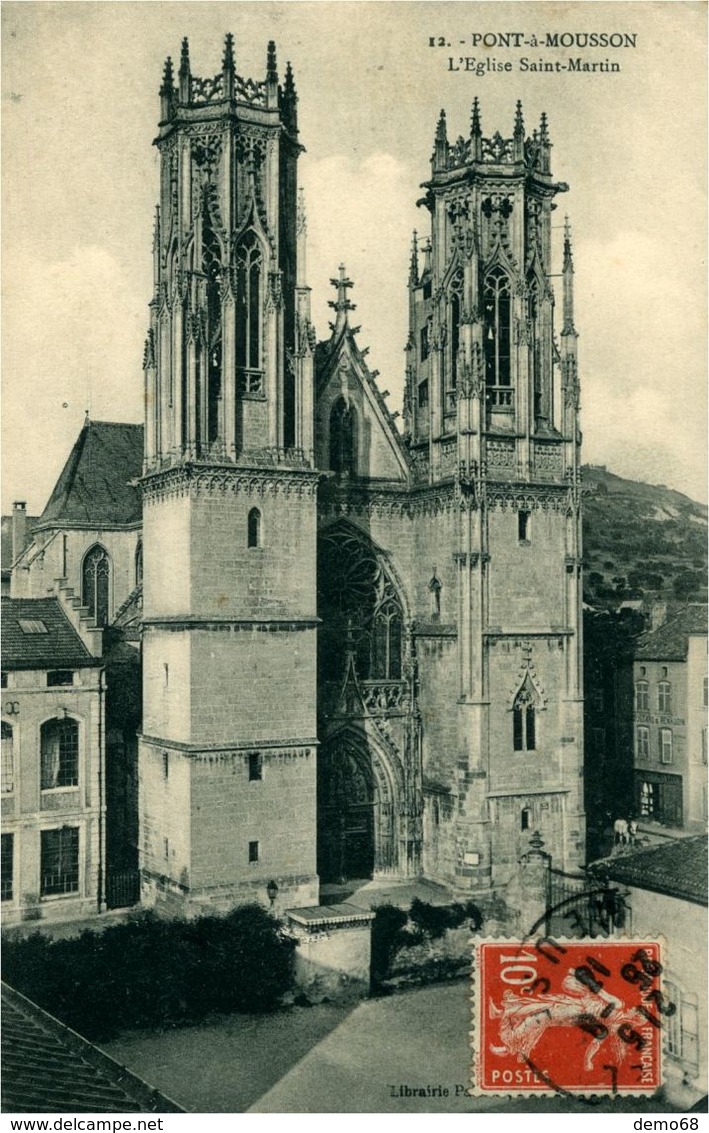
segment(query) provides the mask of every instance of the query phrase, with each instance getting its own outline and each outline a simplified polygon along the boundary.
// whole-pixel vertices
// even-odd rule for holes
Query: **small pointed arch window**
[[[441,595],[442,585],[434,570],[433,575],[429,583],[428,587],[431,598],[431,618],[436,621],[440,619],[441,609]]]
[[[257,548],[261,546],[262,534],[262,518],[260,510],[256,507],[252,507],[249,512],[247,519],[247,548]]]
[[[250,228],[242,237],[236,250],[237,274],[236,320],[236,365],[242,372],[259,371],[262,367],[262,350],[261,337],[262,317],[263,257],[260,243],[254,231]]]
[[[535,751],[537,744],[537,726],[536,693],[528,677],[515,698],[513,706],[513,745],[514,751]]]
[[[509,386],[511,382],[511,291],[509,278],[500,266],[495,266],[485,275],[483,294],[483,324],[486,382],[488,386]]]
[[[104,547],[96,543],[87,553],[84,558],[82,568],[82,604],[87,607],[91,615],[99,627],[107,626],[109,620],[110,606],[110,581],[111,573],[109,557]]]
[[[135,558],[135,586],[141,586],[143,581],[143,547],[142,540],[139,539],[136,547]]]
[[[340,397],[333,404],[330,415],[330,466],[331,470],[341,475],[355,476],[356,472],[356,453],[357,427],[356,412],[351,403]]]

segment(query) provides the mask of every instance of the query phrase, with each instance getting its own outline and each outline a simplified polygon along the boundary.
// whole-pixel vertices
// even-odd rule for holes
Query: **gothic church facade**
[[[451,143],[441,111],[423,204],[431,235],[411,252],[403,433],[398,430],[351,324],[350,280],[340,268],[329,340],[316,344],[305,274],[306,217],[297,191],[297,97],[290,65],[281,84],[271,43],[263,82],[236,73],[231,36],[227,37],[221,70],[213,79],[194,76],[185,40],[177,77],[168,59],[160,93],[160,199],[154,239],[154,286],[145,356],[145,460],[143,482],[143,724],[140,745],[140,846],[144,900],[222,904],[277,893],[279,906],[317,903],[320,880],[427,877],[469,891],[506,883],[537,829],[558,867],[579,866],[584,845],[580,608],[581,578],[578,393],[571,245],[565,234],[561,333],[555,337],[550,231],[554,197],[568,187],[552,180],[547,123],[527,136],[519,103],[511,137],[483,136],[477,99],[468,136]]]

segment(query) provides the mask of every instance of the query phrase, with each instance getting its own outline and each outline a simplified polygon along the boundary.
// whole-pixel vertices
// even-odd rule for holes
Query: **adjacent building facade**
[[[75,610],[55,598],[30,600],[2,598],[2,773],[1,780],[2,844],[1,884],[3,921],[7,924],[36,919],[75,919],[105,910],[105,806],[104,695],[102,661],[94,652],[100,649],[100,633],[86,617],[82,621]]]
[[[697,833],[707,827],[707,712],[709,680],[707,676],[707,611],[704,605],[690,605],[656,629],[640,636],[634,651],[635,808],[641,823]]]
[[[656,939],[660,925],[665,949],[662,993],[665,997],[662,1025],[664,1053],[663,1073],[666,1096],[684,1109],[707,1093],[707,939],[706,928],[707,906],[707,836],[698,835],[670,841],[632,853],[622,855],[603,864],[603,876],[624,886],[624,898],[631,919],[625,930],[639,939]]]

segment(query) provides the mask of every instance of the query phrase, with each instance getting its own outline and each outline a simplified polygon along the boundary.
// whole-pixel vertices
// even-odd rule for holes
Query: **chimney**
[[[654,601],[651,605],[649,613],[650,627],[650,631],[655,631],[665,624],[667,620],[667,601]]]
[[[27,522],[26,501],[17,501],[13,503],[12,520],[12,557],[13,563],[15,562],[25,547],[27,539]]]

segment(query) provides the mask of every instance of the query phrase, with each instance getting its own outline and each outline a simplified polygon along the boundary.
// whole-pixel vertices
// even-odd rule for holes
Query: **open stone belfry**
[[[299,143],[295,84],[290,65],[279,82],[275,46],[269,43],[265,80],[241,79],[236,70],[232,38],[227,35],[221,72],[208,80],[194,76],[185,40],[177,78],[168,59],[160,93],[160,198],[154,238],[154,288],[145,354],[143,725],[140,741],[140,842],[143,900],[227,904],[257,896],[273,881],[282,907],[317,903],[319,880],[426,877],[469,891],[506,883],[537,829],[560,867],[573,868],[583,861],[578,378],[570,233],[565,231],[561,333],[555,337],[551,226],[555,195],[568,187],[552,181],[547,118],[529,135],[518,103],[511,137],[484,137],[476,98],[468,136],[450,143],[441,111],[423,201],[431,235],[414,237],[410,265],[403,432],[399,431],[350,322],[352,282],[340,266],[329,340],[316,343],[305,273],[306,216],[297,186]]]

